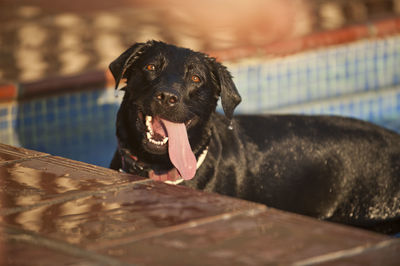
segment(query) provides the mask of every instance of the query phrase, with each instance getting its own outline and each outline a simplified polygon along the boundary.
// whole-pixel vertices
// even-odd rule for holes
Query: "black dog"
[[[233,116],[234,109],[240,103],[241,98],[226,68],[205,54],[155,41],[134,44],[109,66],[118,86],[121,79],[126,79],[125,93],[117,118],[117,134],[119,145],[110,167],[158,180],[176,183],[182,179],[187,186],[259,202],[274,207],[319,218],[358,226],[389,233],[399,230],[400,218],[400,135],[366,122],[348,118],[328,116],[274,115],[254,116]],[[214,112],[220,97],[225,116]]]

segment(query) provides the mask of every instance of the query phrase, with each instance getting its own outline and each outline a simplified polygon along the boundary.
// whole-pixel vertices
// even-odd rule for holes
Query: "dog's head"
[[[201,147],[204,143],[210,118],[216,107],[218,99],[221,98],[222,107],[227,118],[232,119],[234,110],[241,100],[240,96],[227,69],[213,58],[201,53],[155,41],[150,41],[146,43],[137,43],[131,47],[110,64],[110,69],[116,81],[116,89],[122,79],[126,82],[124,98],[117,118],[117,135],[120,141],[136,155],[141,160],[149,164],[158,165],[158,172],[164,171],[170,168],[176,168],[183,179],[192,179],[196,171],[196,153],[201,153]]]

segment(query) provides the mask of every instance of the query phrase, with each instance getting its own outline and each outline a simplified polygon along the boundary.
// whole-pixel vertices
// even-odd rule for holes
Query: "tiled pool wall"
[[[262,62],[258,61],[233,65],[230,68],[235,77],[235,82],[242,95],[243,101],[237,111],[245,113],[288,113],[335,114],[355,117],[379,123],[388,120],[400,120],[400,34],[389,38],[365,40],[343,45],[303,53]],[[400,129],[400,124],[394,129]],[[384,125],[392,126],[385,122]]]
[[[71,94],[67,94],[21,102],[14,102],[6,104],[0,104],[0,142],[16,146],[20,146],[98,165],[108,166],[116,146],[115,135],[115,116],[122,97],[116,98],[113,91],[109,89],[84,91]]]
[[[394,35],[387,38],[364,40],[338,46],[325,48],[274,59],[248,59],[233,63],[226,63],[242,96],[243,100],[236,113],[300,113],[345,115],[370,121],[400,132],[400,35]],[[38,98],[27,101],[0,103],[0,142],[28,148],[107,167],[111,159],[116,145],[115,134],[115,118],[122,96],[116,97],[112,88],[103,87],[97,90],[83,91],[62,95]]]

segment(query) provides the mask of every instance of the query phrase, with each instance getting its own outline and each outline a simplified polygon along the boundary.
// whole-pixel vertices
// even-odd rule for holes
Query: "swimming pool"
[[[107,167],[116,144],[115,137],[115,117],[119,104],[120,98],[116,98],[111,90],[92,90],[90,91],[83,91],[75,93],[35,99],[9,105],[0,109],[0,116],[12,118],[2,128],[3,132],[1,142],[17,146],[20,146],[56,155]],[[12,130],[8,130],[8,134],[4,134],[5,129],[12,127]]]
[[[237,109],[237,113],[296,113],[344,115],[364,119],[394,130],[400,133],[400,34],[386,38],[360,41],[343,45],[305,52],[276,59],[248,59],[235,62],[228,62],[227,65],[244,100]],[[89,84],[77,91],[49,96],[41,96],[15,101],[0,103],[0,142],[36,150],[98,165],[108,167],[116,146],[115,129],[116,114],[123,95],[116,97],[111,84],[107,85],[103,83],[95,88]]]

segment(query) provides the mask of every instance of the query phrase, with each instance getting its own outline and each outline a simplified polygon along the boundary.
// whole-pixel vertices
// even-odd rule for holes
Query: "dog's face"
[[[211,115],[215,110],[219,97],[221,96],[224,110],[227,117],[231,119],[235,107],[240,101],[240,97],[226,68],[204,54],[160,42],[151,41],[146,43],[137,43],[127,50],[109,66],[118,86],[121,79],[126,79],[125,94],[117,119],[117,138],[141,160],[154,166],[155,170],[161,172],[173,168],[177,169],[180,176],[186,179],[190,179],[194,176],[196,169],[196,160],[207,135],[208,125]]]

